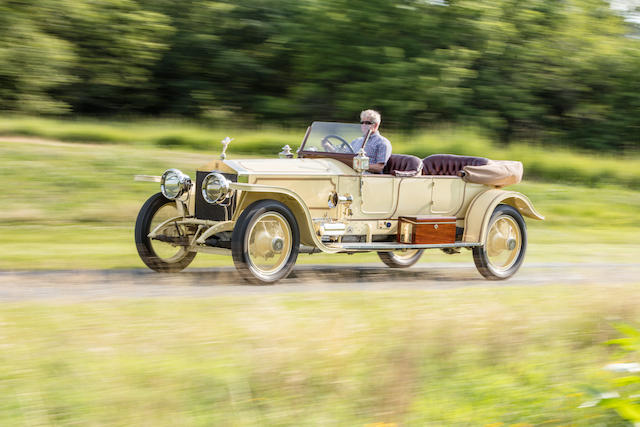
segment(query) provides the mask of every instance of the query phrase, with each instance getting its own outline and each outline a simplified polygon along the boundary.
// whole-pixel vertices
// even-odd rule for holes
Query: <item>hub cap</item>
[[[487,238],[486,249],[488,260],[492,267],[499,271],[506,271],[515,264],[522,247],[522,237],[520,228],[515,220],[510,216],[503,215],[499,217],[491,224]]]
[[[280,214],[276,212],[267,212],[259,216],[250,227],[247,234],[248,239],[247,244],[250,265],[254,272],[262,276],[268,276],[277,272],[285,266],[292,249],[292,233],[288,221]]]

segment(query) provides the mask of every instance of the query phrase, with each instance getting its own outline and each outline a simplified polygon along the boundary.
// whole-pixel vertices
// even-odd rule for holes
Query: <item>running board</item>
[[[450,248],[473,247],[483,246],[481,243],[464,243],[462,242],[450,244],[407,244],[388,242],[374,242],[372,243],[341,243],[327,244],[327,247],[338,249],[342,249],[346,251],[391,251],[401,249],[433,249]]]

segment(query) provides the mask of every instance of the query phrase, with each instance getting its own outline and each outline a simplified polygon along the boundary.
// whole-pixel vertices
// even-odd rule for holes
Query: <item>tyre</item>
[[[149,198],[142,207],[137,218],[135,228],[135,240],[138,253],[143,262],[150,268],[158,272],[179,272],[188,266],[196,256],[196,252],[188,252],[185,247],[149,238],[148,234],[164,221],[179,215],[175,201],[165,198],[160,192]],[[190,236],[189,230],[183,226],[178,226],[174,223],[170,223],[158,232],[165,238],[177,242],[181,237]]]
[[[424,251],[423,249],[409,249],[407,250],[399,250],[391,252],[377,252],[378,256],[382,261],[384,263],[391,268],[405,268],[409,267],[413,265],[419,260],[422,255]]]
[[[526,225],[520,213],[514,208],[508,205],[498,205],[492,214],[488,226],[484,246],[473,247],[473,257],[476,266],[481,275],[490,280],[504,280],[515,274],[520,267],[524,259],[527,243]]]
[[[253,203],[243,211],[235,225],[231,241],[232,255],[235,266],[242,277],[248,282],[254,284],[272,284],[288,276],[297,260],[300,242],[299,228],[292,212],[283,204],[274,200],[262,200]]]

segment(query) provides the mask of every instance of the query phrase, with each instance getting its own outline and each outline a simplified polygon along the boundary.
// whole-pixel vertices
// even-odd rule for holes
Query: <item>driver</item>
[[[357,139],[351,142],[351,147],[356,154],[361,148],[368,131],[371,130],[371,134],[365,146],[365,153],[369,159],[369,172],[376,173],[381,173],[392,152],[392,147],[390,141],[381,135],[378,131],[381,121],[381,115],[376,111],[370,109],[360,112],[361,128],[364,136]]]

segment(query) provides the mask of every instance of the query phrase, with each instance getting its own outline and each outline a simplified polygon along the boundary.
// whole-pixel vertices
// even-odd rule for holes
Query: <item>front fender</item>
[[[463,242],[470,243],[485,243],[486,231],[489,221],[494,210],[499,204],[506,204],[515,208],[524,216],[538,220],[544,220],[544,217],[537,212],[528,198],[520,193],[512,191],[506,191],[498,189],[492,189],[478,195],[471,203],[467,211],[465,218],[465,225],[463,237]]]
[[[230,188],[240,191],[240,196],[237,202],[236,209],[232,221],[236,221],[243,210],[250,204],[258,200],[269,199],[277,200],[283,203],[291,210],[295,217],[299,227],[301,242],[307,245],[314,246],[327,253],[338,253],[338,249],[330,248],[322,243],[314,231],[311,215],[306,205],[300,196],[287,188],[270,186],[256,184],[236,183],[230,183]]]

